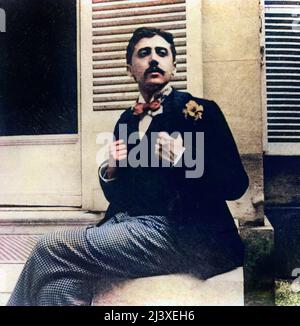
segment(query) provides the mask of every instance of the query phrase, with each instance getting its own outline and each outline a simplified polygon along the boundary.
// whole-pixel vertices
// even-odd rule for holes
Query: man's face
[[[170,44],[163,38],[158,35],[156,35],[150,38],[143,38],[136,44],[133,52],[131,65],[127,66],[129,70],[135,79],[139,86],[162,86],[162,87],[170,81],[175,65],[171,50]]]

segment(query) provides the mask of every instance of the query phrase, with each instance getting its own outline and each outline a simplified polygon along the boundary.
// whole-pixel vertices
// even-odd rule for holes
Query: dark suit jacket
[[[196,132],[204,132],[204,172],[202,177],[194,179],[186,179],[185,172],[189,169],[183,166],[167,168],[135,167],[119,168],[116,180],[106,183],[99,179],[105,195],[110,204],[106,213],[106,219],[121,211],[126,211],[132,216],[145,215],[161,215],[168,216],[179,228],[178,237],[181,249],[186,250],[186,255],[191,266],[190,270],[197,266],[197,270],[192,270],[205,278],[229,270],[243,263],[243,246],[238,235],[233,219],[225,201],[237,199],[243,195],[248,186],[248,177],[243,167],[237,148],[230,130],[221,111],[215,102],[193,97],[188,93],[173,90],[163,103],[164,112],[154,117],[146,133],[150,137],[151,132],[165,131],[171,134],[175,131],[179,131],[184,139],[184,132],[192,132],[194,137]],[[119,124],[127,124],[128,134],[138,130],[139,118],[129,109],[121,114],[114,131],[116,139],[120,139]],[[189,100],[193,100],[204,107],[202,118],[196,121],[192,119],[186,119],[182,111]],[[136,145],[128,144],[128,152]],[[154,149],[149,147],[149,158]],[[197,248],[196,252],[190,249]]]

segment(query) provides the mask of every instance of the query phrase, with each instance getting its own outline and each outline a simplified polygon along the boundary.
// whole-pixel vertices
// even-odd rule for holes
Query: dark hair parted
[[[160,29],[154,28],[152,28],[142,27],[135,30],[130,40],[129,41],[126,52],[126,60],[127,64],[131,64],[135,45],[143,38],[151,38],[157,35],[161,37],[167,41],[170,45],[173,58],[174,62],[176,58],[176,52],[173,35],[171,33],[164,31]]]

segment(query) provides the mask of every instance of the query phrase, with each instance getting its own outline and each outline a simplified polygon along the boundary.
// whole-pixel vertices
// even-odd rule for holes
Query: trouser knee
[[[42,235],[37,242],[32,252],[32,256],[34,255],[38,255],[42,257],[46,257],[47,256],[52,252],[56,251],[60,244],[60,242],[59,238],[56,237],[55,233],[50,233],[48,234]]]

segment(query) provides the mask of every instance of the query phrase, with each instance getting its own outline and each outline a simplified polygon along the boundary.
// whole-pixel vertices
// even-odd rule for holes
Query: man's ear
[[[126,65],[127,73],[130,77],[133,77],[132,70],[132,68],[130,64],[128,64]]]
[[[172,71],[172,75],[174,75],[176,72],[176,61],[174,61],[173,65],[174,67]]]

